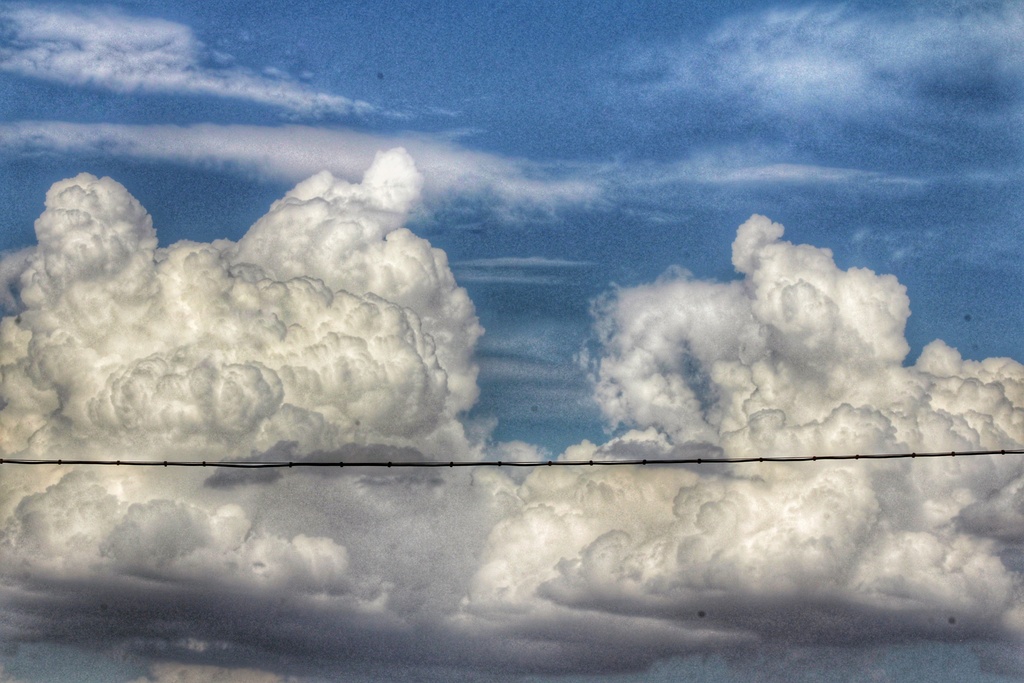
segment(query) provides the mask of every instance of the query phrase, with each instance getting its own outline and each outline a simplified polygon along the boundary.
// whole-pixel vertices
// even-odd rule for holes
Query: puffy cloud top
[[[258,221],[238,244],[183,242],[159,249],[149,214],[119,183],[85,174],[54,184],[36,228],[39,245],[29,257],[19,256],[21,312],[0,322],[0,361],[4,368],[2,392],[6,407],[0,415],[6,453],[74,446],[185,455],[213,447],[244,455],[282,440],[297,441],[303,449],[330,449],[349,443],[413,444],[433,453],[467,448],[457,414],[473,404],[477,394],[472,351],[481,330],[466,292],[456,285],[444,254],[400,226],[421,190],[421,177],[404,149],[379,154],[361,185],[338,181],[325,172],[300,184]]]
[[[352,185],[323,172],[297,185],[239,240],[233,259],[256,264],[280,280],[309,275],[322,281],[333,290],[341,289],[358,294],[372,293],[416,311],[427,334],[432,337],[443,367],[447,370],[453,406],[459,410],[467,409],[477,400],[476,369],[472,362],[472,350],[483,329],[477,324],[473,305],[465,291],[456,284],[444,252],[402,227],[406,215],[419,196],[423,181],[410,156],[401,148],[378,154],[360,185]]]
[[[25,274],[22,297],[27,305],[41,307],[52,302],[77,281],[98,282],[120,279],[137,288],[147,280],[144,270],[153,257],[157,244],[156,234],[149,216],[142,206],[117,183],[109,178],[98,180],[85,173],[75,178],[55,183],[47,193],[46,201],[47,211],[35,222],[40,257]]]
[[[682,468],[540,468],[520,483],[495,479],[494,490],[506,506],[505,518],[493,528],[481,566],[467,592],[458,621],[470,630],[512,623],[525,640],[544,634],[565,658],[585,657],[576,634],[590,622],[591,647],[619,663],[636,656],[629,645],[639,639],[652,651],[679,652],[758,642],[833,644],[884,632],[888,642],[906,638],[947,638],[954,624],[962,637],[998,635],[1017,643],[1024,634],[1019,532],[1024,466],[1018,457],[919,461]],[[782,241],[783,227],[757,215],[738,228],[732,260],[742,278],[726,283],[702,282],[677,269],[651,284],[616,290],[595,305],[599,350],[593,361],[596,396],[611,424],[636,428],[599,447],[584,441],[563,456],[577,460],[695,455],[758,455],[1020,448],[1024,445],[1024,366],[1010,359],[967,361],[940,340],[928,345],[914,365],[904,365],[908,347],[902,332],[910,311],[906,292],[894,277],[856,268],[840,270],[828,250]]]
[[[605,414],[613,423],[662,429],[679,441],[708,441],[735,453],[856,452],[1016,447],[1024,441],[1024,366],[1005,358],[978,362],[965,361],[939,340],[928,346],[913,367],[902,365],[909,348],[903,333],[910,309],[905,289],[894,277],[859,268],[838,269],[829,250],[782,241],[783,227],[756,215],[739,228],[733,247],[733,262],[742,279],[727,283],[700,282],[679,271],[671,271],[654,284],[619,290],[597,304],[598,330],[604,351],[595,366],[597,397]]]
[[[280,453],[297,460],[322,450],[368,459],[383,457],[475,457],[479,447],[467,439],[459,416],[477,397],[473,348],[481,330],[471,302],[452,277],[445,255],[401,226],[419,198],[422,179],[409,155],[400,149],[379,154],[362,183],[348,183],[323,173],[299,184],[238,242],[180,243],[160,248],[149,214],[114,180],[85,174],[54,184],[36,227],[38,243],[31,251],[6,255],[0,270],[11,283],[11,314],[0,320],[0,454],[74,458],[218,459]],[[400,631],[407,616],[458,593],[449,585],[466,574],[466,551],[451,550],[435,524],[451,529],[477,494],[465,484],[466,474],[452,473],[455,490],[442,493],[437,480],[398,482],[398,489],[346,469],[287,477],[213,478],[205,471],[67,468],[6,468],[0,483],[0,583],[4,588],[1,640],[11,643],[95,614],[115,625],[127,610],[141,643],[164,642],[164,657],[188,658],[237,648],[282,648],[273,629],[288,620],[296,650],[315,642],[336,653],[362,649],[369,638]],[[273,673],[165,663],[151,669],[154,680],[282,680]],[[71,602],[87,601],[64,616],[26,596],[48,594],[73,586]],[[168,632],[149,619],[172,604],[186,616]],[[478,504],[462,532],[479,540],[489,520]],[[425,586],[408,578],[421,571],[426,559],[441,572]],[[8,600],[16,594],[26,598],[18,608]]]

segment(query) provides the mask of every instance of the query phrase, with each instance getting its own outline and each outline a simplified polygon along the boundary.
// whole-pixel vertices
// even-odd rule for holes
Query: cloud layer
[[[234,65],[232,57],[208,50],[195,36],[189,27],[163,19],[129,16],[113,10],[101,9],[13,6],[0,11],[0,18],[10,35],[5,47],[0,48],[0,70],[28,77],[48,80],[74,86],[87,86],[122,93],[142,92],[201,95],[243,100],[275,107],[294,114],[314,117],[370,113],[375,109],[367,103],[313,90],[280,72],[266,71],[262,74]]]
[[[642,670],[660,659],[695,653],[763,652],[765,648],[955,640],[1010,653],[1024,636],[1021,567],[1024,465],[1013,458],[957,458],[944,461],[681,468],[543,468],[524,477],[497,470],[361,474],[345,470],[247,477],[164,470],[6,469],[0,491],[0,636],[7,642],[39,640],[96,648],[117,646],[154,662],[150,680],[235,680],[247,675],[274,678],[379,664],[513,672]],[[428,457],[482,457],[459,419],[476,398],[474,346],[481,332],[472,304],[451,275],[445,255],[401,226],[420,194],[422,178],[405,150],[381,152],[357,185],[321,172],[296,186],[237,242],[158,244],[145,209],[118,182],[85,174],[54,184],[36,228],[37,247],[9,257],[18,311],[0,321],[0,445],[4,454],[157,457],[311,457],[358,452],[362,460],[400,451]],[[1008,358],[972,362],[937,340],[911,366],[904,334],[910,303],[898,280],[863,269],[839,270],[827,250],[784,242],[782,226],[756,215],[740,227],[732,249],[737,281],[703,283],[676,269],[651,284],[614,290],[595,304],[596,344],[590,356],[596,398],[610,425],[630,429],[600,446],[585,441],[564,453],[565,458],[999,448],[1024,446],[1024,367]],[[537,455],[527,444],[501,444],[493,453]],[[573,266],[529,259],[483,265]]]
[[[980,11],[959,13],[911,13],[893,17],[882,13],[857,13],[845,7],[814,7],[777,9],[738,17],[723,24],[702,42],[648,52],[635,59],[634,66],[657,76],[654,82],[662,92],[703,89],[790,116],[808,114],[859,117],[872,113],[902,111],[910,100],[930,100],[941,108],[970,102],[975,107],[985,104],[989,113],[1020,99],[1019,83],[1024,66],[1016,41],[1024,21],[1019,5],[1010,3]]]
[[[99,155],[144,160],[157,160],[238,169],[260,176],[295,182],[325,169],[348,180],[357,180],[379,149],[400,146],[413,153],[424,176],[424,191],[428,200],[453,196],[480,195],[496,199],[503,204],[522,204],[553,208],[566,204],[585,204],[600,199],[601,185],[592,178],[578,177],[536,164],[469,149],[449,141],[416,134],[381,135],[348,130],[291,125],[278,127],[262,126],[197,124],[188,126],[154,125],[90,124],[63,122],[20,122],[0,126],[0,148],[12,152]]]

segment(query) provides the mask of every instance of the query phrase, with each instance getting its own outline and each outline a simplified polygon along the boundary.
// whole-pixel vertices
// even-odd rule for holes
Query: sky
[[[126,2],[0,5],[0,458],[204,460],[581,460],[1024,449],[1024,246],[1024,4],[1009,2],[535,2]],[[192,683],[374,681],[1019,681],[1024,674],[1024,457],[1006,456],[899,461],[590,468],[258,471],[0,465],[0,682]]]

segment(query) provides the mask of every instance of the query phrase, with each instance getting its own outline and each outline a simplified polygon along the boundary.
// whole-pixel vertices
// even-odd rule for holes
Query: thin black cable
[[[486,461],[462,460],[435,461],[264,461],[226,460],[179,461],[163,460],[123,460],[0,458],[0,465],[59,465],[199,467],[254,469],[305,467],[366,468],[416,468],[594,466],[697,465],[755,463],[784,463],[859,460],[880,460],[918,458],[962,457],[1024,454],[1024,449],[986,449],[988,450],[931,452],[819,455],[795,456],[758,456],[715,458],[657,458],[635,459],[574,460]]]

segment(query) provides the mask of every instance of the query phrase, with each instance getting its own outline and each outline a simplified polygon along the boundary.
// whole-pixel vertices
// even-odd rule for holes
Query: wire
[[[1024,449],[987,449],[989,450],[928,452],[791,456],[756,456],[721,458],[665,458],[566,460],[492,461],[459,460],[441,461],[396,460],[390,461],[261,461],[229,460],[176,461],[172,460],[109,460],[0,458],[0,465],[76,465],[166,467],[205,467],[246,469],[330,467],[339,468],[426,468],[491,467],[599,466],[698,465],[756,463],[796,463],[824,461],[875,460],[1012,455],[1024,455]]]

